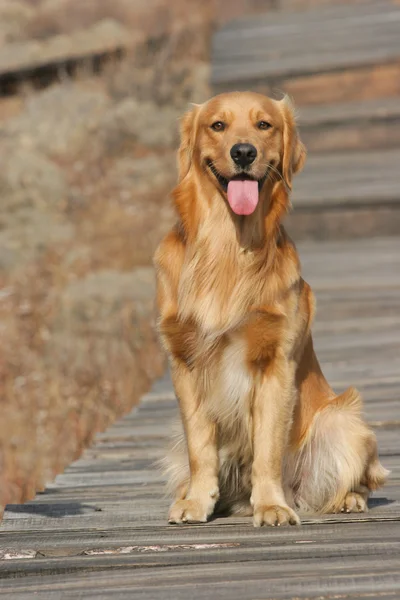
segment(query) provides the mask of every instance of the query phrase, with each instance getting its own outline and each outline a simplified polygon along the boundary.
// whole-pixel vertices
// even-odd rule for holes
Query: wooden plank
[[[361,235],[365,238],[383,234],[396,235],[400,229],[400,180],[396,165],[400,157],[398,149],[367,152],[342,152],[338,154],[323,154],[310,156],[303,171],[296,177],[292,196],[293,212],[287,220],[289,232],[296,237],[313,237],[325,239],[331,237],[357,237]]]
[[[222,31],[235,31],[246,29],[252,29],[258,26],[268,26],[272,22],[277,25],[284,26],[293,23],[301,26],[309,24],[315,26],[322,25],[328,21],[335,20],[340,23],[345,20],[347,23],[350,18],[365,18],[366,22],[370,21],[374,22],[377,14],[387,11],[391,11],[396,7],[393,3],[386,0],[372,0],[374,1],[358,2],[351,4],[350,2],[339,4],[335,1],[333,6],[321,6],[320,2],[317,7],[313,6],[310,10],[297,10],[290,12],[269,11],[264,14],[250,15],[242,15],[237,19],[233,19],[225,25]]]
[[[376,533],[368,540],[363,538],[363,546],[353,541],[344,542],[339,540],[335,542],[329,540],[316,542],[305,540],[306,543],[271,545],[266,538],[260,542],[231,542],[200,544],[157,544],[153,546],[145,546],[134,544],[116,548],[97,548],[84,551],[81,556],[46,557],[39,553],[36,557],[19,560],[8,559],[0,561],[0,579],[9,579],[39,575],[43,577],[56,574],[98,571],[112,571],[119,568],[130,567],[140,572],[142,568],[165,567],[165,553],[167,553],[168,567],[191,565],[202,563],[225,565],[240,562],[244,563],[262,561],[275,562],[299,560],[312,561],[317,555],[319,560],[352,559],[367,559],[375,556],[377,560],[395,555],[400,556],[400,541],[376,540]]]
[[[370,121],[360,119],[359,121],[323,125],[314,127],[301,127],[301,137],[307,148],[308,152],[314,153],[321,152],[331,152],[348,151],[371,150],[395,148],[399,147],[400,133],[400,120],[395,117],[390,118],[374,119]]]
[[[350,54],[346,51],[333,55],[330,51],[320,53],[316,50],[310,54],[304,53],[299,61],[294,61],[292,56],[274,59],[272,53],[266,53],[257,60],[249,60],[243,63],[219,64],[214,63],[211,78],[212,85],[232,83],[240,80],[245,84],[253,86],[254,81],[273,77],[275,84],[281,79],[292,77],[309,76],[315,74],[339,71],[345,69],[359,68],[365,65],[371,66],[383,64],[387,65],[398,61],[399,55],[397,44],[394,40],[392,46],[388,48],[380,46],[372,46],[362,50],[355,51]]]
[[[315,71],[337,69],[344,50],[355,56],[354,62],[349,61],[346,66],[360,66],[367,64],[374,63],[376,58],[387,60],[391,57],[397,58],[400,53],[396,44],[398,34],[400,10],[394,23],[385,23],[382,28],[377,24],[362,28],[362,34],[343,27],[339,30],[332,30],[328,25],[328,29],[320,28],[317,32],[312,28],[308,26],[291,33],[289,39],[284,39],[281,31],[276,28],[259,28],[249,31],[249,40],[242,30],[232,38],[219,40],[218,33],[214,45],[213,61],[215,68],[215,76],[224,69],[234,75],[241,73],[245,67],[265,59],[273,60],[275,64],[273,68],[269,64],[263,74],[269,76],[286,76],[294,71],[309,72],[309,58],[313,53],[318,52],[318,59],[315,55],[311,72]],[[278,66],[283,64],[288,65],[286,61],[292,57],[292,65],[289,70],[283,69],[277,70]],[[303,47],[303,52],[299,57],[294,53]],[[304,46],[304,39],[307,35],[307,46]],[[386,51],[381,54],[382,46]]]
[[[399,203],[400,197],[399,188],[400,178],[395,166],[399,164],[400,150],[389,150],[389,151],[349,153],[341,153],[337,155],[324,155],[310,156],[302,173],[297,176],[295,180],[292,200],[296,210],[302,207],[308,206],[314,208],[322,205],[323,207],[365,205],[372,204],[379,201],[381,206],[385,204]]]
[[[27,592],[32,585],[36,592],[44,593],[54,591],[80,593],[80,598],[84,592],[90,597],[109,597],[121,591],[131,593],[130,597],[145,597],[146,592],[152,598],[187,598],[188,586],[196,594],[196,598],[265,598],[266,589],[269,595],[284,594],[302,596],[306,594],[313,595],[324,593],[337,594],[341,593],[398,591],[400,587],[400,574],[398,570],[398,558],[362,557],[356,565],[349,563],[346,555],[334,560],[329,559],[318,561],[318,566],[312,561],[291,562],[290,569],[285,561],[256,561],[242,564],[240,570],[236,564],[191,564],[189,569],[186,564],[179,567],[171,566],[161,569],[157,566],[150,566],[144,569],[122,568],[104,572],[86,572],[80,576],[75,574],[46,576],[32,576],[22,580],[2,581],[2,589],[13,589],[13,593]]]
[[[392,123],[400,118],[400,104],[397,98],[383,98],[378,100],[375,99],[362,102],[349,102],[337,103],[329,105],[319,105],[311,107],[307,106],[301,107],[298,111],[298,122],[302,130],[306,127],[309,128],[315,128],[327,125],[336,125],[344,123],[348,125],[358,121],[365,123],[384,120]]]
[[[400,20],[400,11],[398,7],[394,10],[384,11],[379,15],[374,15],[367,21],[361,16],[354,16],[345,20],[324,20],[317,25],[308,21],[302,22],[292,15],[288,16],[286,24],[278,24],[272,16],[268,24],[259,23],[246,28],[243,24],[233,31],[228,25],[215,33],[213,44],[213,57],[216,62],[234,63],[233,59],[259,58],[267,52],[274,52],[276,57],[282,57],[287,56],[303,42],[303,50],[312,50],[318,47],[323,51],[330,50],[335,54],[345,48],[357,50],[367,47],[368,38],[375,37],[370,40],[372,46],[382,44],[390,44],[396,40],[396,29]],[[307,46],[304,45],[304,35],[307,35]]]
[[[399,147],[400,133],[400,104],[397,98],[382,98],[362,102],[356,101],[303,107],[298,110],[301,137],[309,152],[324,152],[358,150],[371,150],[395,148]]]
[[[399,528],[393,526],[393,521],[368,522],[347,520],[344,528],[343,523],[333,522],[318,523],[293,529],[280,528],[267,533],[262,529],[255,530],[247,524],[238,523],[236,519],[227,519],[223,526],[201,527],[183,527],[162,526],[155,528],[122,527],[117,528],[68,531],[62,529],[46,531],[39,535],[36,529],[11,531],[0,533],[2,560],[6,552],[26,554],[38,552],[45,557],[77,556],[86,551],[99,549],[111,550],[134,545],[141,547],[134,552],[158,552],[157,545],[166,546],[170,545],[183,546],[195,543],[201,545],[238,543],[247,547],[264,543],[271,547],[285,545],[292,548],[308,543],[316,545],[323,540],[337,544],[354,542],[360,536],[367,543],[376,540],[378,530],[380,539],[392,542],[399,541]],[[398,488],[388,484],[390,498],[398,493]]]
[[[40,529],[15,530],[1,533],[0,538],[2,542],[1,550],[20,551],[39,551],[45,555],[62,556],[65,548],[65,556],[75,554],[77,555],[84,550],[99,548],[115,548],[136,544],[140,546],[169,545],[173,544],[184,545],[196,543],[203,544],[237,542],[248,544],[265,542],[271,544],[302,544],[306,542],[319,542],[323,539],[331,539],[334,543],[355,541],[359,534],[364,540],[373,540],[379,528],[383,539],[394,541],[399,539],[399,529],[393,526],[393,520],[371,521],[354,521],[347,515],[345,528],[342,522],[329,521],[310,523],[294,529],[281,528],[268,533],[263,529],[256,530],[249,525],[249,519],[245,522],[234,517],[211,523],[206,526],[189,526],[175,527],[164,524],[156,528],[127,526],[80,530],[67,530],[61,529],[44,531],[40,535]],[[396,496],[398,487],[389,484],[389,497]]]

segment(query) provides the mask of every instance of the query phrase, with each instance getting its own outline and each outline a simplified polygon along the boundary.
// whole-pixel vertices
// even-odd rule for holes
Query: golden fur
[[[324,378],[314,352],[310,330],[314,311],[314,299],[309,285],[302,279],[297,251],[280,223],[288,209],[293,175],[302,168],[307,153],[298,136],[292,106],[286,97],[279,102],[257,94],[244,92],[218,95],[203,105],[195,107],[183,117],[178,157],[179,181],[173,193],[179,222],[160,244],[155,256],[161,336],[170,358],[173,381],[180,408],[182,426],[177,425],[173,445],[164,463],[175,498],[169,513],[170,523],[203,522],[219,509],[253,515],[255,526],[300,523],[296,510],[326,512],[365,510],[369,492],[384,484],[387,473],[378,460],[376,438],[361,417],[361,398],[353,387],[337,397]],[[231,209],[215,171],[228,179],[237,173],[229,149],[239,141],[254,144],[258,152],[249,172],[258,181],[267,173],[255,212],[247,216],[237,215]],[[225,128],[216,132],[211,125],[221,121]],[[262,131],[258,124],[262,120],[271,126]]]

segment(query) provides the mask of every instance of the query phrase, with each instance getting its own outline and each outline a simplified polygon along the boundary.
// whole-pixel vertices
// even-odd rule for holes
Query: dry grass
[[[60,272],[61,256],[54,255],[47,257],[12,287],[3,288],[3,296],[0,304],[2,328],[0,374],[0,395],[4,401],[0,432],[2,442],[1,489],[3,502],[22,502],[34,495],[36,489],[40,489],[72,460],[78,457],[81,451],[91,440],[94,434],[131,407],[132,403],[148,386],[151,379],[162,371],[163,361],[157,346],[152,321],[151,296],[147,305],[142,302],[139,307],[144,315],[137,314],[138,305],[134,298],[122,299],[118,308],[110,311],[115,321],[103,336],[99,336],[95,323],[88,323],[85,331],[68,331],[68,322],[61,327],[54,322],[67,313],[60,312],[64,273]],[[148,358],[149,351],[152,355],[151,369]]]
[[[9,174],[2,162],[0,181],[7,213],[1,232],[9,242],[0,272],[0,401],[3,409],[0,424],[0,505],[28,500],[80,453],[96,433],[131,407],[165,366],[155,335],[151,258],[156,244],[174,218],[166,196],[175,178],[176,117],[189,100],[201,100],[206,91],[207,38],[211,24],[209,13],[212,3],[205,3],[198,14],[193,14],[194,3],[178,2],[174,7],[162,1],[49,1],[34,1],[37,11],[23,35],[44,37],[80,28],[107,17],[122,21],[127,26],[146,26],[147,35],[136,52],[98,77],[87,71],[80,74],[78,82],[66,82],[36,98],[31,92],[3,112],[1,126],[6,155],[27,161],[23,168],[13,163]],[[54,189],[54,171],[46,171],[48,161],[65,180],[65,196],[56,202],[50,190]],[[57,225],[68,233],[59,239],[46,235]],[[91,98],[98,94],[101,101],[94,118]],[[35,226],[43,222],[43,236]],[[47,159],[42,163],[36,163],[39,156]],[[72,98],[76,99],[73,109],[69,110]],[[134,98],[139,106],[128,104]],[[89,105],[91,118],[85,116]]]
[[[24,501],[30,498],[78,455],[90,442],[95,432],[101,430],[119,415],[129,410],[134,402],[148,387],[151,380],[163,371],[164,360],[157,343],[154,327],[153,286],[137,294],[136,268],[141,265],[149,266],[160,226],[154,219],[154,210],[142,210],[139,218],[129,214],[124,206],[109,201],[106,195],[100,196],[92,203],[88,193],[86,206],[66,207],[70,221],[78,225],[73,240],[46,249],[36,262],[2,277],[0,300],[0,395],[3,410],[0,425],[1,452],[0,475],[1,504]],[[101,286],[93,292],[75,288],[77,283],[91,281],[97,286],[96,273]],[[125,291],[124,271],[133,289]],[[110,285],[117,285],[111,294],[106,288]]]
[[[175,0],[173,4],[169,3],[164,0],[132,0],[73,0],[34,0],[35,12],[26,27],[24,33],[26,38],[44,39],[50,36],[72,32],[78,29],[85,29],[104,19],[113,19],[133,30],[145,32],[148,39],[171,34],[194,20],[209,24],[214,18],[216,1],[212,0],[197,1]],[[197,44],[196,40],[192,38],[192,43]]]

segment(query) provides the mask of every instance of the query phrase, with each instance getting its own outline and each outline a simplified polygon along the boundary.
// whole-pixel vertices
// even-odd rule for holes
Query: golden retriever
[[[256,93],[237,92],[218,95],[184,115],[181,127],[181,143],[178,154],[179,180],[173,194],[179,221],[161,243],[155,255],[160,334],[169,355],[174,386],[179,403],[182,425],[176,432],[173,445],[164,462],[175,497],[169,513],[169,523],[204,522],[216,511],[253,515],[254,526],[299,524],[298,512],[366,511],[369,492],[384,484],[387,473],[378,460],[376,438],[361,417],[361,398],[352,387],[337,397],[325,380],[314,352],[310,328],[314,313],[314,297],[308,284],[302,278],[297,250],[280,222],[288,210],[293,175],[302,168],[307,154],[297,132],[293,109],[287,97],[279,102]]]

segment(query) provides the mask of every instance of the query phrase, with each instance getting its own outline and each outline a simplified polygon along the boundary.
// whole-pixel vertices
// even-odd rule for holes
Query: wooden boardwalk
[[[137,409],[97,437],[95,444],[33,501],[21,506],[8,506],[0,532],[0,596],[16,600],[34,597],[53,600],[73,598],[166,600],[224,598],[232,600],[263,600],[275,598],[369,598],[400,598],[400,240],[393,238],[324,243],[304,242],[299,245],[305,276],[312,285],[317,298],[317,316],[314,329],[318,353],[326,374],[338,392],[355,383],[364,395],[366,417],[376,430],[383,464],[392,471],[389,483],[370,500],[370,513],[307,517],[300,528],[254,529],[249,518],[218,518],[205,525],[167,526],[166,519],[168,501],[163,495],[163,479],[152,464],[163,455],[169,429],[168,423],[177,410],[169,376],[156,383]]]

